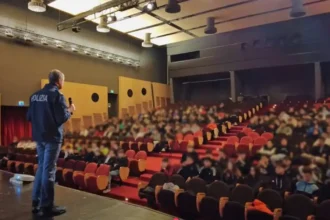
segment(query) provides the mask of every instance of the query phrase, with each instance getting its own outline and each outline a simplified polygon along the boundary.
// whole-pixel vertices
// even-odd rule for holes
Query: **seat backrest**
[[[184,189],[186,188],[186,184],[185,180],[182,176],[178,174],[175,174],[171,176],[169,180],[169,182],[171,182],[175,185],[179,186],[180,189]]]
[[[141,160],[146,160],[147,158],[147,153],[144,151],[140,151],[135,155],[135,159],[138,160],[143,159]]]
[[[272,210],[276,209],[277,208],[281,208],[283,204],[283,200],[281,195],[276,191],[271,189],[265,189],[258,194],[257,199],[258,199],[264,203]]]
[[[88,163],[86,167],[85,168],[84,172],[87,173],[95,173],[97,169],[97,163]]]
[[[253,189],[247,185],[245,185],[241,184],[237,186],[232,190],[230,199],[233,201],[239,202],[240,204],[245,205],[246,202],[252,202],[254,198],[253,191]]]
[[[254,142],[255,145],[262,145],[262,146],[266,144],[267,142],[267,140],[263,137],[259,137],[255,139]]]
[[[175,135],[175,139],[179,141],[183,140],[183,134],[182,133],[178,133]]]
[[[230,190],[227,184],[221,181],[216,181],[207,186],[207,196],[209,196],[215,198],[217,200],[218,200],[222,197],[229,197],[230,195]]]
[[[134,157],[136,153],[134,150],[128,150],[125,152],[125,156],[126,155],[128,159],[134,159]]]
[[[57,163],[57,167],[63,167],[65,162],[64,158],[60,158],[58,159],[56,165]]]
[[[192,192],[196,194],[200,192],[204,192],[205,194],[206,190],[206,182],[203,180],[199,178],[192,178],[186,185],[186,190]]]
[[[261,136],[256,132],[252,132],[254,131],[248,133],[249,138],[250,137],[254,140],[258,138],[259,137]]]
[[[110,171],[110,166],[105,164],[101,164],[97,169],[96,171],[96,175],[101,175],[108,176]]]
[[[227,144],[235,144],[239,142],[239,140],[237,136],[230,136],[227,140]]]
[[[250,151],[249,146],[250,145],[244,144],[239,144],[237,147],[236,151],[239,153],[244,153],[249,154]]]
[[[134,141],[139,142],[144,142],[144,138],[143,137],[139,137]]]
[[[243,144],[249,144],[253,142],[252,138],[248,136],[245,136],[241,138],[240,143]]]
[[[192,132],[188,132],[186,133],[185,134],[183,140],[188,142],[189,141],[193,141],[194,140],[194,136]]]
[[[194,134],[195,137],[203,137],[203,132],[201,130],[196,132]]]
[[[266,132],[262,134],[261,137],[264,137],[268,142],[268,140],[272,140],[274,136],[273,134],[269,132]]]
[[[75,163],[74,170],[77,171],[84,171],[86,166],[86,162],[84,161],[78,161]]]
[[[225,146],[224,144],[223,150],[226,154],[227,155],[229,156],[227,157],[231,157],[235,155],[236,153],[236,149],[235,145],[231,144],[226,144]]]
[[[299,194],[295,194],[291,195],[285,200],[284,205],[284,210],[283,210],[285,215],[288,215],[300,218],[301,219],[308,219],[306,218],[310,215],[313,215],[315,211],[315,205],[311,200],[311,199],[306,196]]]
[[[67,169],[73,169],[74,166],[76,162],[75,160],[68,160],[67,162],[66,160],[63,167]]]
[[[151,187],[155,188],[157,185],[161,185],[161,186],[168,181],[168,176],[166,174],[162,173],[157,173],[153,175],[150,180],[148,185]]]
[[[316,209],[316,219],[325,220],[330,218],[330,200],[326,200],[322,202]]]

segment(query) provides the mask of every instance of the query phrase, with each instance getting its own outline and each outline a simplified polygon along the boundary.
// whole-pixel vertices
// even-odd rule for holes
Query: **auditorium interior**
[[[86,0],[0,0],[0,219],[17,220],[36,219],[31,212],[31,197],[33,182],[25,183],[19,176],[34,177],[38,168],[37,144],[32,138],[32,127],[26,116],[29,108],[31,95],[49,83],[48,74],[56,68],[65,74],[65,83],[60,92],[76,106],[76,110],[63,126],[64,132],[61,150],[57,161],[55,197],[56,203],[67,206],[67,213],[50,219],[120,219],[249,220],[330,220],[330,0]]]

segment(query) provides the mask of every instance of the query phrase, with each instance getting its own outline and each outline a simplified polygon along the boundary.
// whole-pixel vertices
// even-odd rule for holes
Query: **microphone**
[[[70,97],[68,98],[69,106],[71,106],[73,102],[72,103],[72,98]],[[71,112],[71,115],[73,115],[73,112]]]

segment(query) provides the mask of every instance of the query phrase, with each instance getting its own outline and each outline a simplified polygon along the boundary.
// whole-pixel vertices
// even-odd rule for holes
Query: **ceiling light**
[[[76,53],[77,51],[78,53],[78,50],[76,46],[72,45],[71,47],[71,51]]]
[[[292,4],[292,8],[290,14],[291,17],[295,18],[304,16],[306,13],[302,0],[291,0]]]
[[[143,42],[142,43],[142,47],[149,48],[153,47],[153,44],[151,42],[151,33],[145,33],[145,38]]]
[[[103,58],[102,54],[98,53],[95,55],[99,58]]]
[[[115,58],[111,55],[109,55],[108,54],[107,59],[112,60]]]
[[[28,9],[34,12],[45,12],[46,10],[46,5],[44,4],[44,0],[31,0],[28,4]]]
[[[87,55],[91,55],[90,51],[88,50],[84,50],[84,53]]]
[[[6,36],[11,38],[14,37],[13,31],[11,29],[7,29],[6,28],[5,33]]]
[[[62,43],[60,41],[56,40],[55,41],[55,46],[60,49],[64,48],[63,47]]]
[[[204,31],[205,34],[213,34],[217,33],[217,30],[215,26],[215,18],[213,17],[208,17],[207,20],[207,25]]]
[[[108,33],[110,32],[110,28],[108,26],[108,17],[105,15],[104,15],[100,17],[100,23],[97,27],[97,31],[103,33]]]
[[[149,1],[143,8],[143,11],[146,12],[155,10],[157,8],[157,4],[156,1],[152,0],[153,1]]]
[[[48,42],[46,38],[42,38],[41,40],[41,44],[45,45],[46,47],[48,44]]]
[[[30,34],[25,34],[24,36],[24,40],[29,43],[33,42],[32,38],[31,38]]]
[[[181,11],[181,7],[178,3],[177,0],[168,0],[168,4],[166,6],[165,11],[168,13],[177,13]]]

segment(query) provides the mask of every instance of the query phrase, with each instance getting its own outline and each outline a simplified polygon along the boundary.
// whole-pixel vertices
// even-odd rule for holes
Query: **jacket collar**
[[[50,84],[46,84],[44,87],[44,88],[53,89],[59,90],[58,86],[55,84],[49,83]]]

